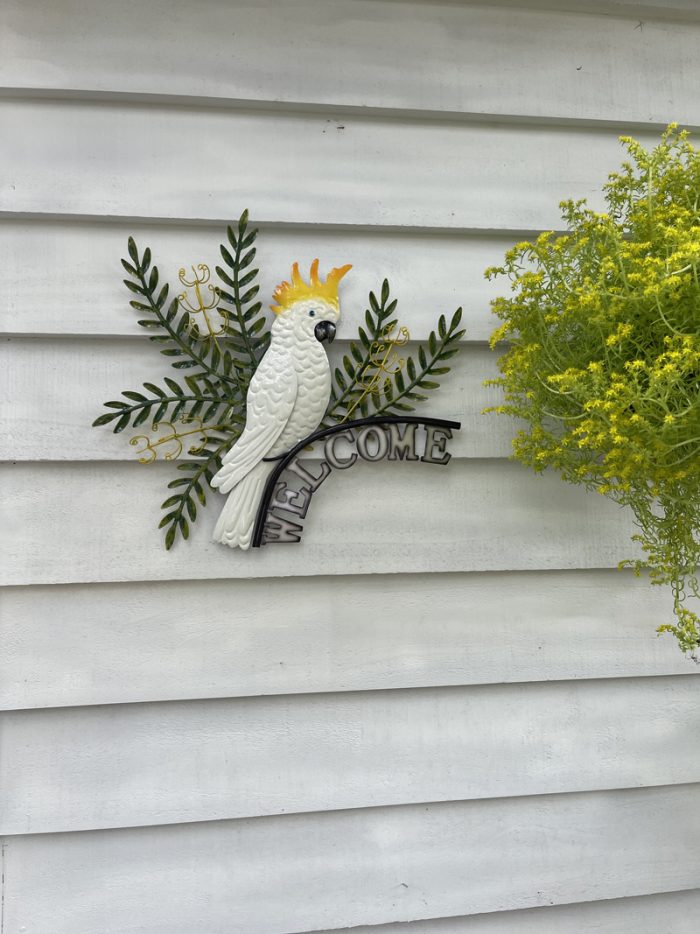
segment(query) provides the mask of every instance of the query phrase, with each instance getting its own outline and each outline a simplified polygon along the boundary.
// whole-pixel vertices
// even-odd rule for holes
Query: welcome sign
[[[452,457],[446,447],[454,432],[462,423],[438,419],[414,417],[387,417],[356,420],[335,426],[311,435],[282,457],[267,483],[257,516],[253,539],[253,547],[274,543],[300,543],[303,530],[301,522],[306,517],[313,495],[333,472],[348,470],[360,459],[367,462],[390,461],[419,461],[423,463],[446,466]],[[310,444],[323,442],[323,458],[311,467],[303,464],[299,456]]]
[[[216,265],[217,286],[204,262],[179,271],[180,289],[173,297],[153,262],[150,247],[141,251],[130,237],[127,257],[122,260],[131,307],[139,314],[138,322],[175,370],[175,375],[158,378],[105,403],[106,411],[93,421],[95,426],[109,425],[115,433],[144,426],[129,442],[136,447],[140,462],[178,461],[159,527],[165,530],[165,548],[170,549],[178,537],[189,539],[190,527],[214,490],[226,496],[213,532],[213,541],[242,550],[267,544],[300,542],[311,498],[332,472],[345,471],[358,462],[401,461],[443,466],[450,462],[448,443],[460,423],[411,415],[450,370],[449,360],[460,351],[461,307],[449,319],[442,314],[424,342],[414,342],[396,315],[397,304],[385,279],[377,293],[370,292],[366,309],[355,334],[344,340],[340,356],[328,351],[337,334],[343,336],[345,313],[341,314],[339,287],[352,265],[333,267],[322,277],[317,258],[311,262],[307,280],[294,262],[289,281],[282,281],[273,292],[272,317],[263,312],[255,265],[257,230],[250,228],[246,211],[235,226],[227,226],[225,242],[218,247],[223,265]],[[301,454],[316,442],[322,458],[309,466]]]

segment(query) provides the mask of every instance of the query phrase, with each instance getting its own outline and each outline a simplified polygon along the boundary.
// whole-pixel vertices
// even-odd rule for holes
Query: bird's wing
[[[251,381],[248,392],[246,425],[240,437],[224,457],[221,468],[212,480],[212,486],[219,488],[222,493],[227,493],[265,456],[286,426],[295,404],[297,396],[297,377],[292,363],[280,354],[267,353],[260,363]]]

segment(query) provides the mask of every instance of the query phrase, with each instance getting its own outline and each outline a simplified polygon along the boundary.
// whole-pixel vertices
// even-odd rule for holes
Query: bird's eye
[[[316,313],[316,311],[314,310],[310,310],[309,312],[309,316],[311,317],[315,317]]]

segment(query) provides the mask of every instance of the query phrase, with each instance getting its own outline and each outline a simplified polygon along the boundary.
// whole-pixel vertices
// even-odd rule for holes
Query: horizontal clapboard
[[[370,225],[450,229],[479,228],[528,230],[560,226],[560,199],[589,197],[593,207],[602,205],[601,187],[623,156],[617,129],[397,120],[350,115],[336,121],[332,114],[277,113],[95,102],[8,100],[0,104],[5,168],[0,191],[0,211],[78,215],[99,213],[106,216],[198,220],[228,220],[247,204],[255,221],[316,224]],[[636,136],[648,146],[658,141],[658,133],[642,132]]]
[[[698,19],[698,11],[695,0],[494,0],[494,5],[505,7],[536,9],[555,11],[567,10],[612,16],[631,16],[642,14],[661,19],[667,18],[672,21]],[[478,3],[480,0],[463,0],[467,3]],[[607,25],[607,18],[603,25]]]
[[[421,464],[361,464],[328,479],[315,496],[305,522],[304,542],[299,545],[273,545],[243,553],[209,542],[220,501],[215,495],[186,542],[166,553],[157,527],[165,487],[174,470],[172,465],[54,463],[2,465],[3,582],[13,584],[232,577],[274,577],[397,572],[558,569],[613,566],[636,552],[629,540],[633,527],[629,513],[600,496],[563,484],[555,475],[535,476],[509,461],[454,460],[448,468]]]
[[[0,833],[19,834],[126,827],[418,803],[686,783],[698,780],[697,749],[688,740],[700,728],[700,680],[675,676],[670,678],[634,679],[373,692],[7,712],[0,717],[3,745],[0,779],[3,797]]]
[[[146,337],[126,340],[59,340],[11,339],[0,348],[0,398],[4,400],[0,422],[0,460],[138,460],[145,442],[129,443],[131,438],[152,434],[154,438],[169,434],[170,428],[153,433],[149,423],[116,436],[109,426],[96,429],[90,427],[92,420],[107,411],[101,404],[107,400],[122,399],[121,390],[142,390],[146,380],[162,384],[165,375],[175,379],[185,388],[183,371],[177,371]],[[428,393],[428,401],[417,405],[415,414],[457,420],[463,425],[449,446],[454,457],[507,457],[511,452],[511,440],[516,430],[514,419],[484,413],[484,408],[501,403],[503,394],[494,387],[484,387],[483,380],[497,376],[496,355],[484,347],[467,347],[451,361],[452,371],[442,378],[440,391]],[[349,349],[346,341],[337,341],[328,353],[335,368]],[[183,454],[202,440],[199,434],[184,440]],[[159,458],[173,448],[167,444],[159,449]],[[415,346],[403,349],[415,354]]]
[[[32,934],[119,934],[137,922],[145,931],[182,934],[204,929],[210,934],[281,934],[516,909],[698,888],[700,857],[694,825],[700,799],[698,785],[346,811],[149,828],[7,838],[5,845],[5,923],[9,932],[31,924]]]
[[[213,271],[220,262],[219,245],[225,238],[225,222],[212,225],[150,225],[137,221],[127,223],[81,222],[0,218],[0,252],[6,259],[0,289],[0,332],[15,334],[124,335],[144,334],[137,324],[138,315],[127,305],[132,296],[122,284],[124,273],[119,260],[127,255],[127,238],[132,235],[142,251],[148,244],[164,280],[170,283],[173,295],[179,293],[178,270],[205,261]],[[398,302],[398,314],[415,339],[425,338],[441,313],[450,314],[459,306],[463,306],[467,341],[484,341],[498,323],[488,308],[491,298],[508,291],[507,280],[486,281],[483,270],[502,261],[504,253],[516,240],[515,233],[473,235],[387,231],[380,228],[351,229],[270,227],[263,228],[257,241],[256,266],[260,266],[260,300],[267,306],[277,283],[289,276],[291,262],[298,261],[306,276],[312,259],[320,257],[322,275],[335,265],[351,262],[354,270],[343,280],[341,292],[344,333],[355,331],[368,305],[368,292],[378,293],[386,277]],[[248,203],[244,201],[234,206],[229,221],[235,220]]]
[[[671,615],[670,594],[627,572],[598,571],[327,577],[267,581],[223,580],[11,588],[4,593],[0,627],[0,708],[25,708],[240,696],[387,689],[493,683],[700,673],[700,669],[680,654],[672,637],[653,638],[654,629]]]
[[[672,11],[698,12],[693,3],[649,4],[597,3],[595,8],[623,15],[606,21],[602,29],[599,17],[562,11],[560,2],[548,10],[498,8],[500,4],[380,2],[373,0],[309,0],[284,5],[274,1],[223,3],[217,0],[181,5],[174,17],[167,0],[156,0],[145,7],[134,0],[115,6],[103,1],[87,8],[76,0],[60,2],[48,10],[36,0],[8,0],[6,50],[0,69],[0,85],[20,89],[45,89],[66,92],[117,92],[198,98],[210,102],[245,101],[298,103],[417,111],[435,114],[472,114],[665,123],[672,117],[700,124],[700,108],[685,75],[694,68],[700,32],[697,24],[648,21],[638,28],[638,15]],[[591,4],[569,4],[577,12]]]
[[[354,928],[351,934],[561,934],[565,932],[604,932],[608,934],[657,934],[664,930],[678,934],[696,934],[697,918],[700,907],[700,890],[689,891],[550,907],[491,913],[471,917],[451,918]],[[328,929],[312,934],[336,934]]]

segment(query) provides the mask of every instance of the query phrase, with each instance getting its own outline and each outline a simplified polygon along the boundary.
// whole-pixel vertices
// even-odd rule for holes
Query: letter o
[[[360,456],[366,461],[375,462],[384,458],[388,451],[388,439],[387,435],[381,428],[373,426],[367,426],[361,430],[357,438],[357,449]],[[375,438],[376,450],[374,454],[370,453],[368,442],[370,438]]]

